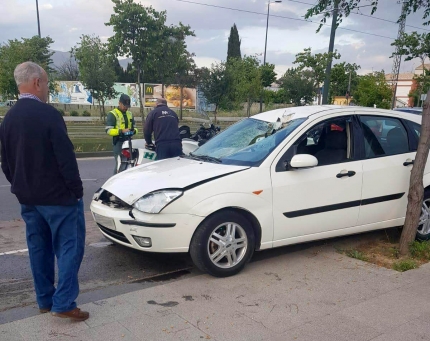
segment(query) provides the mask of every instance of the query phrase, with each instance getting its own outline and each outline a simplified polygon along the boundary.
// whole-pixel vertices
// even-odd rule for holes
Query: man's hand
[[[126,128],[128,129],[122,129],[122,133],[125,133],[130,131],[130,129]]]

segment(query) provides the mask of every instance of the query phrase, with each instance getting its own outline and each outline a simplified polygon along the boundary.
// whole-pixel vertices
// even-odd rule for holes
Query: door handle
[[[414,160],[408,159],[403,163],[403,166],[407,166],[412,165],[414,164]]]
[[[354,171],[343,171],[339,173],[335,176],[338,178],[341,178],[346,176],[351,177],[355,175],[357,173]]]

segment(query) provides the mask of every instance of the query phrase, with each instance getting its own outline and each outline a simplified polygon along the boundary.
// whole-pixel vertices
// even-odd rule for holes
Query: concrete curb
[[[75,153],[77,159],[81,158],[85,158],[102,157],[106,157],[113,156],[113,152],[111,151],[103,151],[101,152],[79,152]]]

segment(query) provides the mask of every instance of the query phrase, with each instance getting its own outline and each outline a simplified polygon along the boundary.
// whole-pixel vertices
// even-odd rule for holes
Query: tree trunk
[[[180,86],[180,120],[184,119],[183,118],[183,88],[184,87]]]
[[[141,71],[141,67],[139,63],[138,68],[138,85],[140,104],[140,113],[142,120],[142,130],[143,132],[145,120],[144,113],[144,108],[143,104],[144,99],[142,95],[141,78],[140,80]]]
[[[161,96],[163,99],[165,94],[164,93],[164,82],[162,82],[161,86],[162,84],[162,90],[161,88],[162,91]]]
[[[400,255],[407,255],[409,252],[409,247],[415,238],[419,222],[424,193],[423,182],[423,176],[429,152],[430,144],[430,92],[429,90],[424,106],[422,117],[421,131],[418,148],[411,173],[410,184],[407,209],[404,227],[403,228],[400,241]]]
[[[101,99],[102,105],[102,113],[104,124],[106,124],[106,118],[105,105],[105,101],[103,97],[102,96],[102,101]]]

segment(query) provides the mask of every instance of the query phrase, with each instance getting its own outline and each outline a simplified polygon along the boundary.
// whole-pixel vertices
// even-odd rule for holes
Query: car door
[[[407,205],[407,197],[409,186],[411,169],[416,152],[412,151],[407,129],[399,118],[364,114],[359,117],[361,121],[363,150],[363,181],[362,204],[360,210],[359,225],[365,225],[384,222],[388,227],[401,223],[401,219],[405,217]]]
[[[274,237],[274,246],[287,244],[289,240],[304,236],[305,240],[317,239],[319,234],[355,226],[358,220],[362,181],[362,166],[361,161],[355,161],[355,138],[354,117],[348,115],[317,120],[282,154],[277,158],[272,166],[271,173],[273,192]],[[319,159],[319,165],[313,168],[305,169],[288,169],[284,167],[295,154],[310,154]],[[341,149],[341,154],[335,149]]]

